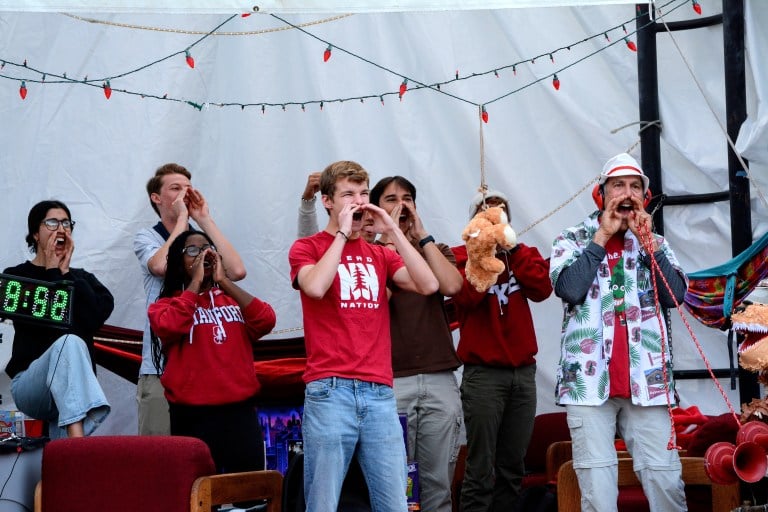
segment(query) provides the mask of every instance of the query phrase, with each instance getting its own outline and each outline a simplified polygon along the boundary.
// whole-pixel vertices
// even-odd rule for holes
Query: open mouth
[[[743,307],[738,307],[731,317],[733,329],[743,336],[743,340],[738,346],[739,363],[742,368],[753,371],[763,372],[768,365],[768,304],[753,303]]]
[[[58,247],[63,247],[65,244],[65,239],[63,238],[57,238],[55,242],[55,245]]]
[[[357,221],[361,220],[363,216],[363,212],[361,211],[355,211],[357,212],[353,213],[353,221]]]
[[[619,205],[617,209],[617,210],[621,212],[630,212],[634,209],[632,202],[624,202],[620,204]]]
[[[745,337],[743,341],[739,346],[738,351],[739,354],[742,354],[750,349],[754,347],[761,341],[768,338],[768,332],[750,332],[748,333],[744,333]]]

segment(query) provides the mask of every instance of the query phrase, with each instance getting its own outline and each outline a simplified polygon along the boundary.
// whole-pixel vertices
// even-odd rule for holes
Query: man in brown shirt
[[[462,277],[456,268],[454,255],[446,244],[437,244],[424,227],[416,209],[416,189],[410,181],[400,176],[392,176],[380,180],[371,191],[369,200],[389,213],[412,244],[426,260],[439,283],[439,291],[429,296],[392,288],[389,304],[395,394],[399,413],[408,415],[408,459],[418,462],[421,510],[440,512],[451,512],[451,484],[459,447],[459,438],[463,420],[461,401],[458,387],[453,371],[461,365],[454,349],[453,341],[444,306],[444,298],[458,292],[462,285]],[[383,236],[377,242],[395,251],[394,245]]]

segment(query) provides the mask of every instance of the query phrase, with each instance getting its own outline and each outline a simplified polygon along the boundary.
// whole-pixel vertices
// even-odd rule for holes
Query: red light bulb
[[[110,82],[108,79],[104,84],[103,86],[104,92],[106,99],[110,99],[112,91],[111,87]]]
[[[627,39],[629,38],[624,38],[626,45],[628,49],[634,52],[637,52],[637,47],[634,41]]]
[[[699,15],[701,15],[702,11],[701,5],[695,0],[692,0],[693,5],[692,6],[694,11]]]
[[[20,96],[23,101],[26,98],[27,94],[27,90],[26,86],[25,81],[22,81],[19,91]]]
[[[560,82],[556,74],[553,77],[552,84],[555,89],[555,90],[559,90],[560,86]]]
[[[399,88],[399,97],[401,101],[403,96],[406,92],[407,90],[407,79],[404,79]]]
[[[488,113],[485,107],[483,105],[481,112],[481,117],[483,121],[483,122],[488,123],[488,117],[489,119]]]
[[[194,68],[195,66],[194,58],[193,58],[188,50],[186,51],[185,52],[185,56],[186,62],[190,68]]]
[[[326,62],[330,59],[332,50],[332,46],[330,44],[325,50],[323,56],[323,61]]]

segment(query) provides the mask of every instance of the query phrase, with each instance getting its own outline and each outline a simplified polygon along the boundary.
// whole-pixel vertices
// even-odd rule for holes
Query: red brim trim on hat
[[[606,173],[606,176],[611,176],[611,174],[617,171],[622,170],[632,170],[636,172],[640,175],[643,175],[642,171],[636,167],[632,166],[619,166],[613,168]]]

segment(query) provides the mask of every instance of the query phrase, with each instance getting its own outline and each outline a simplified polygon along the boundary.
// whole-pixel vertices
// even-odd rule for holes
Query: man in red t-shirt
[[[308,367],[303,375],[306,388],[302,430],[304,445],[304,486],[307,511],[336,512],[343,480],[352,457],[357,455],[372,497],[383,510],[406,512],[406,455],[392,387],[391,345],[386,287],[391,286],[428,295],[438,290],[438,282],[426,263],[385,210],[369,203],[369,174],[358,164],[349,160],[330,164],[320,176],[320,189],[323,205],[329,214],[328,224],[322,232],[295,241],[289,252],[292,284],[301,293]],[[365,213],[373,219],[372,231],[386,235],[395,245],[398,253],[367,242],[360,237]]]

